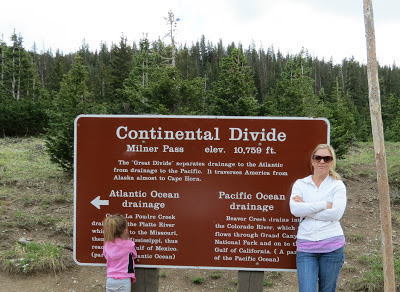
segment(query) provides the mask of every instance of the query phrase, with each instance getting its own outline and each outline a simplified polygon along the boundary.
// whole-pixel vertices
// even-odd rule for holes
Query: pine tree
[[[145,113],[151,111],[149,103],[144,93],[149,87],[157,67],[155,53],[150,47],[150,43],[147,37],[140,41],[138,51],[133,57],[133,67],[124,83],[124,88],[123,92],[125,101],[129,103],[129,113],[134,114]]]
[[[148,87],[144,89],[142,93],[150,106],[152,112],[160,114],[199,114],[203,113],[204,103],[204,91],[203,87],[204,81],[202,78],[196,78],[192,80],[186,80],[182,78],[176,67],[166,66],[159,66],[153,73],[151,80],[153,80]]]
[[[48,82],[46,86],[46,88],[50,95],[53,99],[60,90],[61,83],[65,74],[70,70],[71,64],[69,64],[68,60],[58,51],[56,51],[56,55],[52,58],[49,64],[49,73]]]
[[[213,84],[210,113],[216,115],[229,115],[233,116],[242,115],[256,115],[258,112],[258,104],[255,98],[256,94],[256,89],[251,70],[247,63],[247,61],[242,52],[238,49],[232,49],[231,55],[223,59],[220,66],[220,73],[217,81]]]
[[[395,95],[392,93],[387,96],[383,94],[381,98],[382,102],[382,114],[383,124],[385,128],[391,126],[391,125],[396,119],[399,114],[400,103],[400,99]]]
[[[310,114],[310,109],[306,109],[304,108],[308,101],[312,99],[315,104],[319,103],[315,99],[313,86],[314,80],[310,77],[311,73],[311,69],[308,65],[303,55],[303,51],[300,54],[294,57],[289,57],[282,73],[282,79],[278,82],[276,94],[278,109],[281,115],[286,116],[302,116]]]
[[[7,46],[2,40],[0,43],[0,132],[4,135],[16,136],[31,135],[42,133],[47,124],[46,106],[44,102],[46,96],[37,73],[37,68],[34,59],[35,56],[24,49],[22,45],[22,37],[18,36],[14,33],[11,38],[12,42],[12,46]]]
[[[123,36],[122,36],[118,46],[117,45],[113,45],[110,52],[111,58],[110,82],[111,88],[111,100],[109,100],[110,108],[110,113],[116,114],[129,113],[129,102],[123,99],[124,82],[128,77],[132,67],[132,49],[127,43],[127,39]]]
[[[33,60],[33,56],[24,49],[22,43],[22,37],[17,35],[14,33],[11,38],[12,44],[9,48],[3,41],[0,47],[0,60],[1,64],[0,79],[0,89],[2,93],[2,97],[10,97],[16,100],[31,99],[29,100],[38,101],[43,97],[44,93],[37,72],[37,67]]]
[[[387,97],[382,96],[382,114],[383,122],[385,129],[385,140],[399,142],[400,140],[400,99],[393,94],[391,94]]]
[[[88,90],[87,83],[88,75],[86,67],[82,64],[82,60],[79,55],[75,58],[76,62],[68,73],[64,77],[61,83],[60,90],[54,101],[50,116],[50,121],[48,130],[46,134],[46,144],[51,160],[57,164],[66,171],[72,173],[73,168],[74,124],[75,118],[80,114],[96,113],[100,114],[105,112],[104,108],[94,103]]]
[[[111,65],[111,55],[105,43],[100,44],[100,50],[97,56],[96,63],[94,67],[94,78],[93,83],[91,87],[93,93],[100,102],[111,102],[113,94],[113,89],[111,83],[111,70],[112,72]]]
[[[162,114],[195,114],[202,113],[204,106],[204,91],[203,87],[204,81],[200,78],[190,79],[187,73],[185,79],[178,69],[181,65],[181,59],[177,58],[179,66],[172,66],[163,62],[158,64],[161,46],[151,46],[147,38],[140,41],[138,52],[133,56],[133,68],[124,84],[124,89],[125,99],[129,101],[130,113],[141,113],[148,112]]]
[[[355,142],[356,123],[353,115],[351,110],[354,106],[347,102],[343,94],[339,85],[339,81],[337,79],[336,84],[336,89],[333,94],[332,99],[336,102],[329,104],[330,113],[327,117],[331,124],[331,145],[335,148],[338,158],[341,158]]]

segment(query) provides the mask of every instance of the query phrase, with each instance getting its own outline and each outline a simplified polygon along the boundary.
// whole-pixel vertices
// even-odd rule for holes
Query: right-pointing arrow
[[[101,201],[100,196],[97,196],[96,198],[91,201],[91,204],[95,206],[99,210],[102,205],[109,205],[109,200],[102,200]]]

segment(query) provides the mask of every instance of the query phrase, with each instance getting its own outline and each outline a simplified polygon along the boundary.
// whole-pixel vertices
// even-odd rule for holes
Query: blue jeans
[[[317,253],[297,252],[296,260],[299,288],[299,292],[334,292],[336,289],[336,285],[340,271],[344,262],[344,248],[342,247],[332,252],[326,253]]]

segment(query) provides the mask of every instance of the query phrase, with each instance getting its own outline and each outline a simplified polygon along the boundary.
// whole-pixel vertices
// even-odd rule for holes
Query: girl
[[[117,215],[112,215],[105,218],[103,226],[104,232],[104,243],[103,254],[107,262],[107,274],[106,291],[109,292],[115,291],[124,292],[131,292],[131,282],[134,283],[136,281],[134,267],[135,266],[134,261],[137,257],[137,253],[135,247],[135,243],[128,239],[128,234],[127,221],[122,215],[116,214]]]

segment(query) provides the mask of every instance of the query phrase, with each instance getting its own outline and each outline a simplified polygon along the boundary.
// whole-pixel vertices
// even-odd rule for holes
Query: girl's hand
[[[333,203],[331,202],[327,202],[327,209],[332,209]]]
[[[300,196],[297,196],[293,197],[293,199],[295,202],[300,203],[304,202],[304,201]]]

